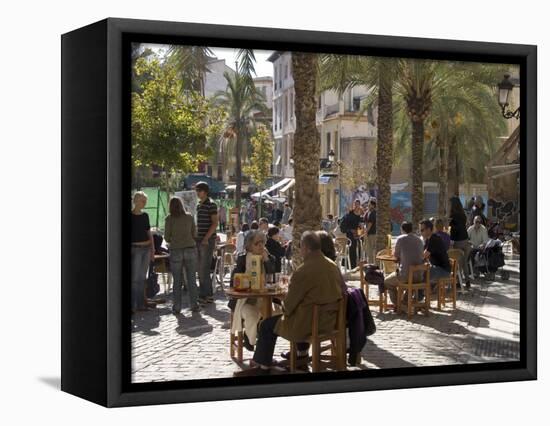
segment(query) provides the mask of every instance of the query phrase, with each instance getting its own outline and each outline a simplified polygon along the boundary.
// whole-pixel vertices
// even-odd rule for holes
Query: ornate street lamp
[[[507,108],[509,105],[509,98],[512,91],[514,87],[514,83],[510,79],[510,74],[505,74],[503,79],[498,85],[498,101],[501,108],[503,117],[507,119],[514,118],[519,119],[520,114],[520,110],[519,106],[514,112]]]
[[[333,163],[335,158],[335,153],[333,149],[332,148],[328,154],[328,159],[330,163]]]

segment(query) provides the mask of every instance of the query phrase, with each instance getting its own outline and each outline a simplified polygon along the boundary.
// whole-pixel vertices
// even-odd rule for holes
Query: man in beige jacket
[[[276,342],[278,336],[297,342],[305,342],[298,345],[298,350],[307,350],[308,346],[306,342],[312,332],[312,323],[313,305],[333,303],[341,299],[342,295],[340,284],[340,273],[336,264],[322,254],[319,236],[314,231],[305,231],[301,239],[300,248],[304,261],[293,274],[290,281],[288,293],[284,301],[283,314],[264,319],[260,326],[256,348],[253,359],[257,367],[234,374],[238,376],[260,375],[269,374]],[[320,333],[328,332],[333,329],[336,323],[336,313],[328,313],[319,318]]]

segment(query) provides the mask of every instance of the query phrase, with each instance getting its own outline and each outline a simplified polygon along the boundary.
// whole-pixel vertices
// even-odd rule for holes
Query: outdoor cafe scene
[[[520,258],[519,129],[519,69],[514,65],[154,44],[132,44],[132,128],[131,249],[131,335],[132,379],[134,383],[465,364],[519,360],[519,262]]]

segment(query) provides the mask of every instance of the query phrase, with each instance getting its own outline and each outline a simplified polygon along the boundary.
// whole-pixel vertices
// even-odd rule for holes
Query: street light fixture
[[[498,85],[498,101],[501,108],[503,117],[507,119],[514,118],[519,119],[520,114],[520,110],[519,106],[514,112],[507,108],[509,105],[509,98],[512,91],[515,86],[513,82],[510,79],[510,74],[505,74],[503,79]]]
[[[328,159],[330,163],[333,163],[335,158],[335,153],[333,149],[332,148],[328,154]]]

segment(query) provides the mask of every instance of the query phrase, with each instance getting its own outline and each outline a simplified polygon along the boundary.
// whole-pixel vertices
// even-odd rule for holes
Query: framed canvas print
[[[118,19],[110,18],[62,35],[62,390],[106,406],[138,405],[536,379],[536,46]]]

